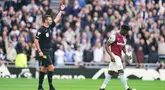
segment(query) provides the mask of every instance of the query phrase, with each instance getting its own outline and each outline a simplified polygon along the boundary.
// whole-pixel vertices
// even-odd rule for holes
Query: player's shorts
[[[47,67],[52,64],[53,64],[52,61],[51,54],[51,50],[49,49],[43,49],[42,51],[44,55],[45,56],[41,56],[39,61],[39,65],[42,66]]]
[[[112,53],[115,59],[115,62],[112,62],[110,59],[109,70],[112,71],[118,72],[118,70],[122,70],[123,68],[123,66],[122,61],[120,57]]]

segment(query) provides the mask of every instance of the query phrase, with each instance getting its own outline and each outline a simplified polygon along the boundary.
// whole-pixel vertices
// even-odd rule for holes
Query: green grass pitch
[[[56,90],[99,90],[100,87],[104,79],[93,80],[89,79],[83,80],[55,80],[54,78],[53,83],[56,88]],[[39,79],[4,79],[0,78],[0,90],[37,90],[38,80]],[[160,81],[158,80],[154,81],[150,81],[134,80],[128,80],[128,83],[130,87],[136,88],[136,90],[165,90],[165,81]],[[120,81],[121,80],[116,79],[112,79],[109,83],[106,89],[107,90],[124,90],[124,89]],[[44,82],[44,88],[45,90],[49,90],[47,79],[45,79]]]

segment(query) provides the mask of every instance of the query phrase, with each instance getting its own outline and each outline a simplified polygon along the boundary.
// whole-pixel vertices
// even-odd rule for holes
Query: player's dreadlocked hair
[[[125,24],[121,26],[121,29],[127,30],[127,31],[131,30],[131,27]]]

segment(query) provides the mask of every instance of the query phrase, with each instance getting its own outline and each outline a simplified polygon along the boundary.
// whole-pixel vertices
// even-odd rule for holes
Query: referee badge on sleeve
[[[42,34],[40,33],[42,32],[37,32],[38,35]]]

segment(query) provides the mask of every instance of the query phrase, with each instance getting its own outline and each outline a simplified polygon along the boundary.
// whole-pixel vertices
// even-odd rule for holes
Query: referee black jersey
[[[56,25],[54,21],[53,21],[51,25],[49,27],[41,26],[41,28],[39,28],[36,35],[36,39],[40,40],[39,41],[39,43],[41,50],[44,49],[50,49],[51,47],[51,40],[53,27]]]

